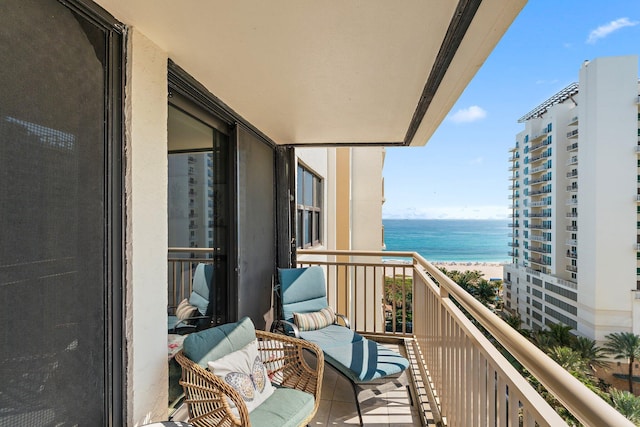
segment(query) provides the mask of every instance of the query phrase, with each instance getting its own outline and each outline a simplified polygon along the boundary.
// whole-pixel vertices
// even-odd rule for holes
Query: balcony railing
[[[298,266],[321,265],[326,269],[329,302],[352,319],[354,330],[381,337],[411,338],[416,364],[432,400],[436,421],[446,418],[447,425],[561,426],[566,424],[538,393],[518,372],[476,326],[475,322],[483,327],[492,339],[497,341],[584,425],[631,425],[624,417],[492,312],[418,254],[410,252],[372,252],[299,250]],[[401,282],[411,278],[410,295],[405,287],[397,285],[394,276]],[[407,262],[383,262],[382,257],[407,260]],[[385,295],[395,295],[391,304],[384,300]],[[475,321],[470,321],[465,312]]]
[[[327,271],[329,300],[354,319],[354,329],[376,336],[407,337],[424,383],[431,386],[427,392],[436,406],[435,422],[445,417],[448,425],[566,425],[560,418],[464,314],[463,309],[499,342],[585,425],[630,425],[624,418],[491,312],[416,253],[325,251],[298,251],[299,259],[310,257],[321,259],[300,261],[300,265],[324,265]],[[203,258],[213,249],[173,248],[169,260],[170,303],[189,294],[195,263],[213,261]],[[384,277],[411,278],[410,295],[404,287],[392,291],[400,291],[392,306],[376,303],[383,299]],[[383,256],[408,259],[408,263],[382,261]],[[181,258],[181,256],[197,256],[197,258]],[[412,306],[421,307],[413,313]]]
[[[567,132],[566,137],[569,138],[575,138],[577,137],[579,133],[578,129],[576,129],[569,132]]]

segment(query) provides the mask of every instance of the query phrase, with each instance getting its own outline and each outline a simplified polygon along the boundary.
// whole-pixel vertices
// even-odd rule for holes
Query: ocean
[[[415,251],[431,262],[508,262],[512,259],[506,254],[510,249],[507,244],[509,241],[508,234],[510,230],[507,219],[499,220],[455,220],[427,219],[423,220],[411,219],[383,219],[385,242],[387,251]]]

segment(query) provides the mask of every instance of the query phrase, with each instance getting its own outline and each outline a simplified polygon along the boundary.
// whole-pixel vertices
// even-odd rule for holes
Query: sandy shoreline
[[[438,268],[444,268],[448,271],[480,271],[485,279],[489,280],[494,278],[501,279],[503,278],[503,268],[504,264],[495,262],[432,262],[433,265]],[[396,274],[402,274],[402,268],[396,268]]]
[[[449,271],[457,270],[458,271],[480,271],[483,275],[485,279],[490,279],[494,278],[503,279],[503,264],[499,263],[483,262],[432,262],[433,265],[439,268],[444,268]]]

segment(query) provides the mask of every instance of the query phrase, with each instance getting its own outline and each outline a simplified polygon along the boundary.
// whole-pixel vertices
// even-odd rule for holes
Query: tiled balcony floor
[[[363,422],[365,426],[378,427],[391,427],[422,426],[421,419],[417,405],[409,390],[410,378],[410,373],[406,371],[396,378],[386,379],[359,389]],[[325,364],[323,383],[320,406],[314,419],[309,423],[309,427],[338,426],[359,426],[359,420],[354,393],[351,383],[330,365]],[[173,416],[174,421],[187,421],[188,415],[184,405]],[[384,344],[403,354],[407,355],[403,346]]]
[[[416,406],[412,404],[412,399],[406,386],[408,374],[405,372],[391,383],[387,382],[385,387],[368,386],[361,391],[361,408],[364,426],[392,426],[396,427],[409,426],[422,426]],[[322,394],[319,408],[315,418],[310,422],[309,426],[326,426],[359,425],[359,419],[352,384],[329,365],[325,365]],[[373,393],[377,396],[362,401],[367,396]]]

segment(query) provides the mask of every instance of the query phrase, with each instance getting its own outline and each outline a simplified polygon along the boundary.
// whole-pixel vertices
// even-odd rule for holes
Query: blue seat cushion
[[[326,286],[323,269],[318,266],[304,268],[282,269],[278,270],[279,279],[283,309],[283,315],[285,320],[292,321],[293,317],[293,312],[305,313],[318,311],[328,306],[326,294]]]
[[[251,425],[255,427],[289,427],[298,426],[312,413],[315,403],[313,395],[294,389],[277,387],[270,397],[250,413],[250,417]]]
[[[374,341],[363,338],[362,340],[355,342],[323,348],[325,355],[325,360],[345,375],[354,382],[367,382],[390,375],[397,374],[405,370],[409,365],[408,360],[396,352]]]
[[[347,344],[358,342],[364,339],[361,335],[343,326],[333,324],[321,329],[309,331],[301,331],[299,336],[303,339],[315,343],[324,350],[337,346],[343,346]]]
[[[188,335],[183,344],[183,350],[186,357],[197,363],[205,369],[208,367],[207,362],[211,360],[216,360],[230,353],[241,349],[252,341],[256,339],[255,328],[250,318],[245,317],[237,322],[225,324]]]

